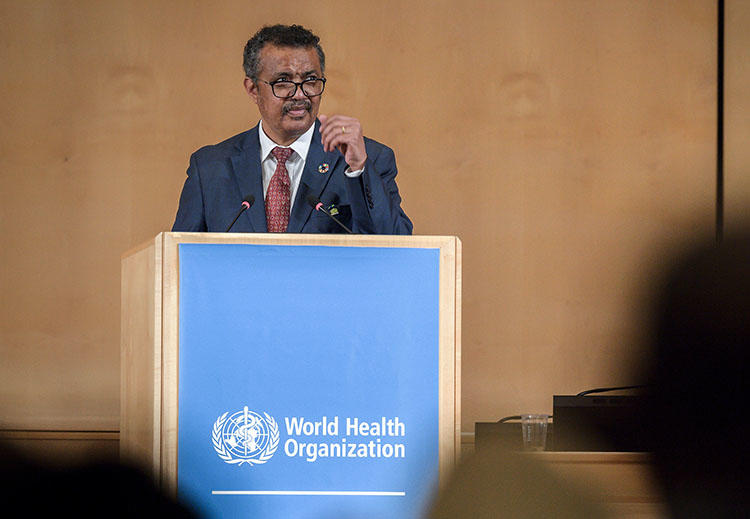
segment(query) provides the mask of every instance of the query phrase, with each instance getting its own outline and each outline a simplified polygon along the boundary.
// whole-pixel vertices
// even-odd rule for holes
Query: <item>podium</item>
[[[456,237],[355,235],[163,233],[122,256],[121,357],[121,458],[148,467],[165,491],[191,505],[207,517],[419,517],[457,461],[460,447],[460,341],[461,243]]]

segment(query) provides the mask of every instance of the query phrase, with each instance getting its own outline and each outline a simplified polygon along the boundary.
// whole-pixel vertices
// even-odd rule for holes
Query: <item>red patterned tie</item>
[[[286,166],[286,162],[293,151],[291,148],[287,148],[275,147],[271,152],[277,160],[276,170],[270,181],[267,192],[265,204],[267,224],[267,228],[269,232],[286,232],[290,213],[290,181]]]

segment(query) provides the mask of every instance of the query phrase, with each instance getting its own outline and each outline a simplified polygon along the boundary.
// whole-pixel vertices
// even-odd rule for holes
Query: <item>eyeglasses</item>
[[[300,82],[296,82],[285,79],[281,79],[270,82],[262,80],[261,81],[271,86],[274,96],[280,98],[292,98],[296,93],[298,87],[301,87],[302,92],[305,96],[310,97],[320,96],[323,92],[326,80],[325,78],[311,78]]]

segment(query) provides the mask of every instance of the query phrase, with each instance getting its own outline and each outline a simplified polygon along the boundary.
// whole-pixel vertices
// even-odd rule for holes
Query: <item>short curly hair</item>
[[[264,26],[246,43],[243,56],[243,66],[246,76],[256,83],[260,65],[260,51],[267,44],[283,47],[308,48],[314,47],[318,55],[322,73],[325,69],[325,56],[322,48],[319,43],[319,37],[300,25],[287,25],[278,24],[270,26]]]

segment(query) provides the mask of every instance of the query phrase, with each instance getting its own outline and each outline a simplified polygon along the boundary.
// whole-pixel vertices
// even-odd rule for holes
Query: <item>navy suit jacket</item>
[[[314,210],[306,200],[309,195],[315,196],[327,206],[335,205],[339,212],[337,218],[355,233],[366,234],[412,234],[412,223],[400,207],[401,200],[395,180],[397,172],[394,153],[391,149],[373,140],[364,138],[368,157],[362,174],[357,178],[349,178],[344,173],[348,166],[339,151],[324,153],[319,132],[319,124],[317,120],[301,179],[291,211],[287,232],[300,233],[338,233],[346,232],[322,212]],[[256,199],[251,208],[243,213],[232,228],[232,232],[267,232],[260,157],[259,126],[255,127],[218,144],[204,147],[192,154],[175,221],[172,230],[194,232],[224,232],[236,215],[244,198],[252,194]]]

